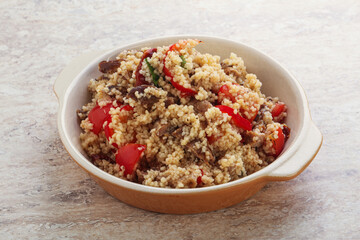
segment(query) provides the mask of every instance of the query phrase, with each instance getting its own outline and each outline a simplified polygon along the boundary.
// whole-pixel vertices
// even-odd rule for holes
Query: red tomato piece
[[[130,143],[118,149],[118,151],[116,155],[116,161],[120,166],[124,166],[125,169],[124,174],[125,176],[129,174],[133,175],[134,172],[140,159],[142,154],[145,150],[146,149],[146,145],[136,144]]]
[[[279,127],[277,130],[278,134],[278,138],[277,139],[273,139],[272,141],[273,143],[273,147],[275,151],[275,155],[274,155],[275,157],[279,155],[283,149],[284,147],[285,139],[282,129]]]
[[[253,122],[256,117],[258,113],[258,111],[257,109],[254,113],[253,111],[250,112],[251,116],[250,118],[245,118],[248,119],[250,123]],[[245,116],[244,112],[246,112],[242,109],[240,109],[240,112],[242,116]]]
[[[135,73],[135,77],[136,81],[135,86],[144,85],[149,85],[150,83],[146,81],[144,76],[140,73],[141,67],[142,69],[142,64],[145,58],[149,57],[151,58],[154,53],[157,52],[157,48],[153,48],[144,52],[144,53],[138,65]]]
[[[163,71],[165,75],[171,78],[172,81],[172,77],[173,78],[171,73],[167,67],[165,67],[165,59],[167,56],[167,54],[166,54],[164,59],[163,62],[164,64]]]
[[[204,174],[203,170],[201,169],[200,168],[201,174],[201,176],[198,176],[197,179],[197,185],[200,185],[202,182],[202,177]]]
[[[237,94],[238,95],[243,93],[239,92],[236,94],[235,95],[230,92],[230,88],[233,86],[240,86],[240,85],[236,83],[232,83],[232,85],[226,84],[223,85],[219,90],[218,95],[218,99],[220,103],[225,99],[228,99],[231,100],[234,104],[236,101]],[[244,114],[245,110],[244,109],[240,109],[241,116],[245,116],[245,118],[251,122],[254,120],[257,115],[258,111],[258,109],[255,111],[251,111],[250,114],[252,116],[248,117]]]
[[[218,95],[219,102],[222,102],[224,98],[230,99],[232,102],[236,102],[236,97],[231,94],[230,91],[230,86],[228,84],[224,84],[219,90]],[[233,83],[233,85],[238,85],[240,84]]]
[[[192,96],[196,94],[197,92],[194,90],[190,88],[186,88],[171,79],[171,81],[170,81],[173,86],[182,93],[182,96]]]
[[[276,103],[271,112],[272,116],[272,117],[276,117],[279,116],[283,111],[284,113],[285,108],[285,104],[283,103]]]
[[[170,51],[179,51],[184,48],[187,43],[187,41],[185,41],[180,43],[176,43],[170,46],[168,51],[165,54],[165,56],[163,60],[163,71],[166,76],[170,78],[170,81],[173,86],[178,90],[181,92],[181,96],[192,96],[196,94],[198,92],[190,88],[186,88],[181,85],[173,80],[173,77],[170,71],[165,65],[165,63],[167,56]],[[199,43],[202,41],[196,41]]]
[[[130,106],[130,105],[126,105],[124,106],[119,110],[132,111],[133,109],[134,108]]]
[[[133,111],[133,107],[129,106],[131,105],[125,105],[127,106],[123,106],[120,110],[120,111],[124,111],[122,110],[127,111]],[[119,120],[123,123],[127,122],[128,119],[127,116],[124,116]]]
[[[222,137],[221,135],[217,136],[213,135],[209,136],[207,138],[209,144],[212,144]]]
[[[108,140],[109,142],[110,140],[110,139],[114,133],[114,131],[109,125],[112,121],[112,120],[110,113],[106,119],[107,123],[104,128],[104,132],[106,137]],[[118,145],[116,143],[112,143],[112,145],[116,148],[118,148]]]
[[[179,41],[179,42],[174,44],[169,47],[169,51],[179,51],[183,49],[189,41],[185,40],[186,41]],[[202,41],[195,39],[194,38],[195,43],[196,44],[192,46],[195,46],[200,43],[202,43]]]
[[[104,132],[107,139],[109,140],[112,136],[114,134],[114,130],[113,129],[109,127],[109,125],[112,121],[111,115],[109,114],[106,119],[107,123],[104,128]]]
[[[109,125],[112,121],[111,115],[109,113],[108,115],[104,122],[107,121],[107,123],[104,128],[104,132],[107,139],[110,140],[110,139],[114,133],[114,131]],[[124,110],[125,111],[132,111],[133,109],[134,108],[129,105],[128,105],[121,107],[120,111]],[[118,148],[118,145],[116,143],[112,143],[112,145],[116,148]],[[121,122],[125,122],[128,120],[126,119],[121,119]]]
[[[112,103],[110,103],[106,105],[102,107],[101,107],[98,105],[97,105],[89,112],[88,116],[89,120],[93,125],[92,133],[93,132],[97,135],[102,129],[104,122],[105,122],[111,107],[113,106]]]
[[[210,135],[212,136],[207,137],[207,139],[209,143],[209,144],[213,144],[217,139],[214,135]]]
[[[234,113],[234,109],[230,107],[223,105],[218,105],[214,107],[216,107],[219,108],[221,112],[225,113],[231,116],[233,121],[237,127],[241,128],[245,130],[251,131],[252,129],[252,124],[246,119],[240,116],[240,114],[236,113]]]

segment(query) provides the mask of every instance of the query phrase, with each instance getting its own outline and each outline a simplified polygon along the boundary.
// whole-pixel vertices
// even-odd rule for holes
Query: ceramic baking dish
[[[311,119],[307,100],[303,89],[295,78],[275,60],[261,52],[244,44],[219,38],[204,36],[173,36],[146,40],[119,47],[105,53],[100,51],[87,53],[73,60],[63,71],[59,76],[54,85],[54,89],[59,101],[58,128],[61,139],[66,149],[77,164],[87,172],[102,187],[110,194],[120,200],[133,206],[156,212],[182,214],[206,212],[227,207],[240,202],[252,196],[269,182],[289,180],[300,174],[311,162],[319,150],[322,143],[322,135]],[[291,129],[291,136],[288,140],[282,153],[272,164],[253,174],[235,181],[220,185],[208,187],[191,189],[169,189],[150,187],[120,179],[105,172],[93,165],[88,159],[80,144],[79,135],[81,131],[76,112],[79,108],[90,100],[87,85],[90,79],[99,77],[98,63],[103,60],[113,59],[120,52],[127,49],[139,49],[143,47],[154,47],[168,45],[187,38],[196,38],[205,42],[196,47],[199,51],[219,55],[222,59],[229,56],[232,51],[244,59],[248,72],[255,73],[263,84],[262,92],[269,96],[277,96],[288,105],[288,116],[286,122]]]

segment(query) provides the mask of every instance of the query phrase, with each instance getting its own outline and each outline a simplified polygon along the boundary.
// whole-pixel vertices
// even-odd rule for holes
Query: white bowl
[[[220,38],[204,36],[172,36],[146,40],[119,47],[105,53],[100,52],[93,52],[82,55],[71,62],[63,71],[54,84],[54,89],[59,101],[58,128],[61,139],[65,147],[76,163],[80,166],[109,193],[120,200],[131,205],[148,210],[167,213],[194,213],[210,211],[230,206],[250,197],[263,187],[268,181],[279,181],[292,179],[298,175],[308,166],[319,150],[322,143],[322,135],[311,119],[307,100],[303,89],[295,78],[275,60],[261,52],[244,44]],[[222,59],[228,57],[232,51],[242,57],[249,73],[255,73],[262,83],[262,92],[269,96],[277,96],[288,105],[288,116],[286,122],[291,129],[291,134],[281,155],[272,164],[253,174],[238,180],[215,186],[191,189],[169,189],[150,187],[120,179],[105,172],[93,165],[88,159],[80,144],[79,135],[81,131],[76,112],[81,106],[90,101],[90,97],[87,88],[88,83],[91,78],[95,78],[101,75],[98,69],[98,63],[103,60],[113,59],[123,50],[169,45],[179,40],[180,39],[196,38],[204,42],[195,48],[204,53],[219,55]]]

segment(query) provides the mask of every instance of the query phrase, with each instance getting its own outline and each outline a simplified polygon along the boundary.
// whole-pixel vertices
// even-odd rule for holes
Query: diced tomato
[[[200,168],[201,174],[201,176],[198,176],[197,179],[197,185],[200,185],[202,182],[202,177],[204,174],[203,170],[201,169]]]
[[[110,139],[114,133],[114,131],[109,125],[112,121],[111,115],[109,113],[105,121],[103,122],[107,121],[107,123],[104,128],[104,132],[107,139],[110,140]],[[129,105],[128,105],[121,107],[120,111],[124,110],[125,111],[132,111],[133,109],[134,108]],[[112,143],[112,145],[116,148],[118,148],[118,145],[116,143]],[[125,119],[120,119],[121,122],[125,122],[128,120],[124,118]]]
[[[133,175],[134,172],[140,159],[142,154],[145,150],[146,149],[146,145],[136,144],[130,143],[118,149],[118,151],[116,155],[116,161],[120,166],[124,166],[125,169],[124,174],[125,176],[129,174]]]
[[[229,99],[233,102],[236,102],[236,96],[232,95],[230,92],[230,86],[228,84],[224,84],[219,90],[218,95],[219,102],[222,102],[225,98]],[[239,85],[240,84],[234,83],[231,84],[235,85]]]
[[[235,83],[230,84],[228,83],[229,84],[225,84],[219,89],[218,96],[218,100],[221,104],[224,99],[228,99],[232,101],[234,104],[237,100],[236,99],[237,95],[242,94],[244,93],[240,92],[233,94],[230,91],[231,87],[234,86],[240,86],[239,84]],[[250,116],[249,118],[246,114],[245,116],[245,110],[241,108],[240,111],[239,109],[241,115],[251,122],[253,121],[258,113],[258,109],[257,109],[254,111],[248,111],[248,114],[250,114]]]
[[[109,125],[112,121],[111,115],[109,114],[106,119],[107,123],[104,128],[104,132],[107,139],[109,140],[112,136],[114,134],[114,130],[113,129],[109,127]]]
[[[149,57],[151,58],[154,53],[157,52],[157,48],[153,48],[144,52],[142,57],[137,67],[135,74],[136,83],[135,84],[136,86],[143,85],[149,85],[150,83],[146,81],[144,76],[140,73],[141,67],[142,69],[142,64],[145,58]]]
[[[211,144],[212,144],[218,139],[213,135],[209,136],[208,135],[207,139],[210,145]]]
[[[97,105],[89,112],[88,116],[89,120],[93,125],[92,133],[98,134],[102,129],[104,122],[105,122],[111,107],[113,107],[112,103],[110,103],[106,105],[102,107],[101,107],[98,105]]]
[[[209,144],[212,144],[222,137],[221,135],[217,136],[213,135],[209,136],[207,138]]]
[[[194,90],[190,88],[186,88],[176,82],[172,79],[170,80],[172,81],[170,81],[173,86],[182,93],[182,96],[191,96],[196,94],[197,92]]]
[[[104,132],[106,137],[108,140],[109,142],[110,140],[110,139],[114,133],[114,131],[109,125],[112,121],[112,120],[110,113],[106,119],[107,123],[104,128]],[[118,145],[116,143],[112,143],[112,145],[116,148],[118,148]]]
[[[134,108],[130,106],[130,105],[126,105],[124,106],[119,110],[132,111],[133,109]]]
[[[250,118],[246,117],[246,119],[248,119],[250,123],[252,123],[256,117],[258,113],[258,110],[254,111],[249,111],[248,113],[250,114]],[[242,116],[246,116],[244,112],[246,111],[242,109],[240,109],[240,112]]]
[[[285,104],[283,103],[276,103],[271,112],[272,116],[272,117],[276,117],[279,116],[283,111],[284,113],[285,108]]]
[[[251,131],[252,129],[252,124],[246,119],[240,116],[240,114],[234,112],[234,109],[230,107],[223,105],[218,105],[214,107],[216,107],[219,108],[221,112],[225,113],[231,116],[233,121],[236,126],[245,130]]]
[[[179,41],[179,42],[174,44],[169,47],[169,51],[179,51],[185,48],[186,44],[190,41],[186,40],[184,41]],[[193,48],[194,47],[198,44],[203,42],[202,41],[195,39],[194,40],[194,44],[191,44]]]
[[[173,78],[171,73],[169,69],[165,66],[165,59],[167,56],[167,52],[163,61],[164,65],[163,70],[164,74],[172,79]]]
[[[120,110],[121,111],[133,111],[133,107],[129,106],[131,105],[125,105],[127,106],[123,106]],[[123,123],[127,122],[128,119],[127,116],[124,116],[119,120]]]
[[[194,90],[190,88],[186,88],[181,85],[173,80],[173,77],[169,69],[167,68],[165,63],[168,53],[172,51],[179,51],[185,47],[188,42],[189,41],[181,41],[170,46],[168,51],[165,54],[165,56],[163,60],[163,71],[166,76],[170,78],[170,81],[173,86],[178,90],[181,92],[181,96],[192,96],[198,93]],[[196,44],[201,43],[201,42],[202,41],[196,40]]]
[[[283,149],[284,147],[285,139],[282,129],[279,127],[277,130],[278,134],[278,138],[276,139],[272,139],[273,147],[275,151],[275,155],[274,155],[275,157],[279,155]]]

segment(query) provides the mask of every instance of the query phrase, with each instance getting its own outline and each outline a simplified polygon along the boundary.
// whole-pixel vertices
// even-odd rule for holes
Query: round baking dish
[[[308,166],[319,150],[322,143],[322,135],[311,119],[307,100],[303,89],[295,78],[275,60],[261,52],[244,44],[220,38],[204,36],[173,36],[146,40],[119,47],[105,53],[99,51],[85,54],[73,60],[63,71],[59,76],[54,85],[54,89],[59,101],[58,128],[61,139],[66,149],[77,164],[90,174],[93,179],[110,194],[120,200],[133,206],[152,211],[165,213],[184,214],[212,211],[230,206],[249,198],[257,192],[268,182],[288,180],[296,177]],[[89,101],[90,97],[87,88],[88,81],[99,76],[98,63],[103,60],[112,59],[120,52],[127,49],[139,49],[143,47],[154,47],[172,44],[180,39],[187,39],[196,38],[204,42],[196,47],[200,52],[218,55],[223,59],[233,52],[244,59],[248,72],[255,73],[263,84],[262,92],[269,96],[277,96],[288,105],[288,116],[286,122],[291,129],[291,136],[288,140],[282,153],[272,164],[253,174],[235,181],[220,185],[208,187],[191,189],[167,189],[151,187],[123,180],[107,173],[93,165],[88,159],[80,144],[79,135],[81,131],[77,117],[76,110]]]

